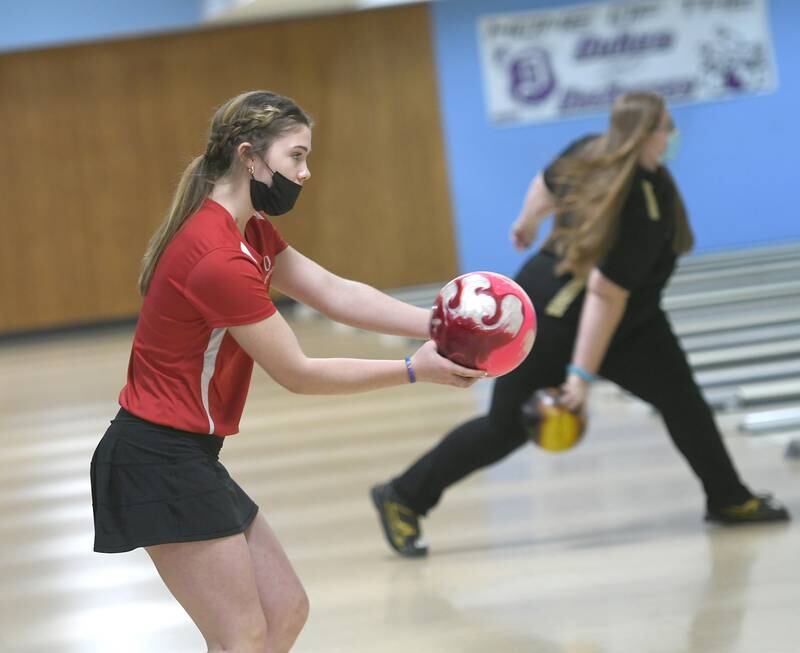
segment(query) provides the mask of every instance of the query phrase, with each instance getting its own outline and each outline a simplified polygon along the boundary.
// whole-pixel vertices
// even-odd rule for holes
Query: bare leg
[[[205,541],[165,544],[147,547],[147,551],[168,588],[192,619],[206,640],[209,652],[250,653],[272,653],[273,649],[268,648],[268,627],[259,598],[254,571],[246,538],[242,533],[232,536]]]
[[[250,553],[259,597],[268,628],[269,652],[274,653],[284,653],[290,650],[307,620],[309,609],[308,597],[283,549],[263,515],[260,511],[245,533]]]

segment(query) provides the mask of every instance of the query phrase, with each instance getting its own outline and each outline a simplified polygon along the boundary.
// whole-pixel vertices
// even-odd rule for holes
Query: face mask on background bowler
[[[669,134],[666,147],[660,158],[662,164],[672,161],[677,157],[680,147],[680,133],[678,129],[673,129],[673,131]]]

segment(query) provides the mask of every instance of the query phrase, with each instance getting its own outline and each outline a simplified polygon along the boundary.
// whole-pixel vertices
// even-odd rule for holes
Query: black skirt
[[[181,431],[143,420],[121,409],[98,444],[91,461],[91,480],[95,535],[94,551],[112,553],[159,544],[213,539],[243,532],[257,515],[258,507],[232,479],[218,458],[224,438]]]

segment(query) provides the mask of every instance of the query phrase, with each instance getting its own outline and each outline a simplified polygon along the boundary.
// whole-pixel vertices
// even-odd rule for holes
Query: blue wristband
[[[407,370],[409,381],[412,384],[416,382],[416,377],[411,361],[410,357],[405,357],[405,362]]]
[[[592,383],[598,379],[597,375],[591,373],[576,365],[572,364],[568,364],[566,370],[568,374],[574,374],[583,380],[588,383]]]

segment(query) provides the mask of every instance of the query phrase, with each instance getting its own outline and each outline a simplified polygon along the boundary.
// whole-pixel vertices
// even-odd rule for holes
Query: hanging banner
[[[768,0],[641,0],[625,2],[610,2],[551,9],[481,16],[478,27],[487,107],[491,121],[500,125],[544,121],[608,110],[615,97],[629,90],[649,90],[663,94],[670,103],[703,102],[775,90],[776,74],[768,25]]]

